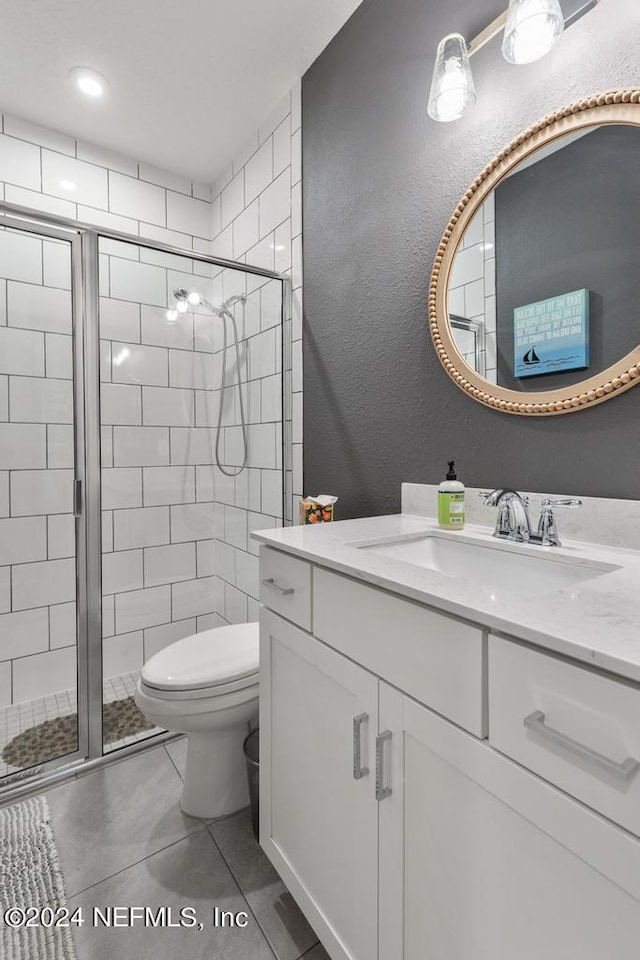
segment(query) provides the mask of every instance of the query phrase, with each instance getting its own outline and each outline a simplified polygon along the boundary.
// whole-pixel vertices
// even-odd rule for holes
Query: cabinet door
[[[380,805],[380,960],[548,960],[595,960],[636,955],[640,931],[640,842],[480,742],[389,687],[380,684],[380,724],[396,724],[396,761],[403,764],[404,778],[397,777],[394,795]],[[392,920],[397,912],[403,923]]]
[[[375,797],[375,738],[377,731],[378,679],[318,641],[263,608],[261,615],[261,653],[260,718],[261,735],[260,842],[328,951],[333,960],[371,960],[377,956],[377,803]],[[360,744],[360,766],[369,772],[357,777],[354,761],[356,744]]]

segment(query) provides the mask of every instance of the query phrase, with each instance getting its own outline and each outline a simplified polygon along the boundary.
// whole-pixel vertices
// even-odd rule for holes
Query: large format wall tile
[[[169,429],[154,427],[123,427],[115,426],[113,432],[114,454],[114,466],[160,466],[164,464],[168,465],[170,456],[169,445]]]
[[[71,296],[68,291],[50,287],[40,286],[33,283],[21,283],[9,280],[7,286],[8,314],[9,324],[14,327],[26,328],[30,330],[43,330],[56,333],[72,334]],[[4,263],[2,267],[4,273]]]
[[[42,516],[19,519],[6,519],[0,520],[0,566],[47,559],[47,532],[46,519]]]
[[[71,637],[71,646],[15,660],[13,664],[13,695],[16,702],[31,700],[48,695],[52,691],[60,691],[72,689],[76,684],[77,670],[75,637]]]
[[[169,507],[146,507],[137,509],[118,510],[114,512],[114,550],[126,550],[138,547],[152,546],[169,542],[170,535],[169,528]]]
[[[35,237],[8,231],[0,233],[0,262],[2,266],[2,276],[8,280],[22,281],[33,284],[42,284],[42,242]]]
[[[122,634],[171,621],[171,588],[167,586],[160,586],[116,595],[115,604],[115,617],[116,633]]]
[[[144,503],[148,506],[168,504],[189,503],[195,501],[195,466],[167,466],[165,467],[144,467],[143,475]]]
[[[42,514],[62,514],[71,512],[73,504],[73,470],[24,470],[12,472],[10,485],[12,509],[13,516],[22,516]]]
[[[6,135],[0,135],[0,180],[39,191],[41,186],[40,167],[40,150],[35,146]]]
[[[10,376],[9,381],[9,389],[12,421],[16,422],[29,423],[72,423],[74,418],[73,413],[73,383],[69,380]]]
[[[74,201],[91,207],[105,209],[108,201],[107,171],[100,167],[47,150],[42,150],[42,188],[44,193],[69,199],[69,192],[60,183],[68,180],[76,185],[73,193]]]
[[[13,609],[17,611],[71,601],[76,599],[75,561],[71,559],[63,559],[17,565],[13,566],[12,584]]]
[[[0,634],[2,641],[0,648],[0,659],[4,661],[29,656],[36,653],[46,651],[49,645],[49,635],[48,610],[46,606],[7,614],[0,616]]]
[[[181,543],[171,545],[146,548],[144,552],[144,568],[145,586],[152,586],[189,580],[193,580],[196,576],[196,552],[194,543]]]
[[[43,377],[45,372],[44,361],[44,335],[39,332],[0,326],[0,373],[9,374],[17,376]]]
[[[137,384],[145,384],[166,386],[168,382],[168,360],[167,351],[161,348],[139,345],[118,343],[114,342],[112,346],[112,378],[114,382]]]

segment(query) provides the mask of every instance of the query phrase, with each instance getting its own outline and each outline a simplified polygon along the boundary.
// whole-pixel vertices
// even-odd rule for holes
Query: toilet
[[[259,623],[247,623],[214,628],[182,639],[168,646],[146,662],[142,669],[135,695],[137,706],[155,724],[170,731],[189,734],[186,770],[180,806],[186,815],[203,818],[212,818],[230,814],[248,804],[248,785],[242,746],[251,721],[257,722],[259,689]]]

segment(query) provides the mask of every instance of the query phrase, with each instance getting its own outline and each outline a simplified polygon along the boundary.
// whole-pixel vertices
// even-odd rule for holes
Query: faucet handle
[[[583,505],[582,500],[573,498],[552,500],[547,498],[543,500],[541,505],[543,509],[553,508],[558,506],[571,507],[579,507]]]
[[[561,544],[558,535],[555,519],[553,512],[553,508],[558,507],[568,507],[573,508],[582,506],[582,500],[573,498],[552,500],[546,497],[542,502],[542,507],[535,541],[546,546],[560,546]]]

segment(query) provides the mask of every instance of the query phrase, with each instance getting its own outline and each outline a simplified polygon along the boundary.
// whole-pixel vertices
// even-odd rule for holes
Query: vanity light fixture
[[[459,33],[452,33],[443,38],[438,45],[428,102],[428,115],[436,121],[447,122],[459,119],[474,106],[477,98],[469,59],[503,30],[502,53],[506,60],[515,64],[531,63],[543,57],[559,40],[564,30],[597,5],[598,0],[562,0],[562,9],[559,0],[509,0],[509,8],[488,25],[468,43]]]
[[[502,45],[502,54],[507,61],[516,64],[525,64],[534,62],[548,53],[559,40],[564,30],[564,19],[559,0],[510,0],[504,31]]]
[[[469,54],[465,39],[458,33],[453,33],[444,37],[439,43],[429,96],[428,113],[433,119],[444,122],[456,120],[475,105],[477,97],[469,60]]]

